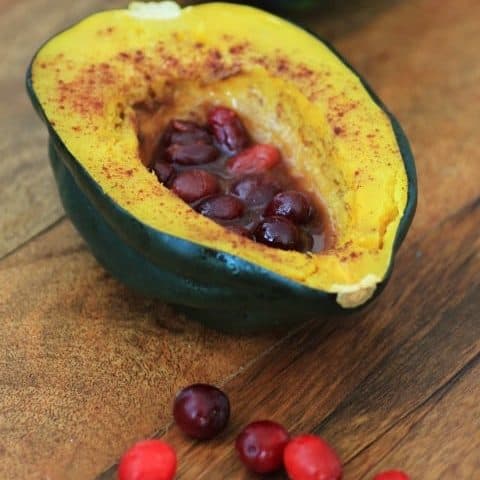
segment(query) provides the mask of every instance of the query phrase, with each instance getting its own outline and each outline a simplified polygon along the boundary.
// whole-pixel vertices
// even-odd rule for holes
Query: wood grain
[[[2,60],[2,67],[0,71],[0,124],[1,128],[0,141],[0,258],[7,254],[49,226],[63,216],[63,210],[58,199],[47,159],[47,137],[45,128],[37,117],[30,104],[24,87],[26,70],[31,59],[38,47],[55,33],[90,13],[102,8],[125,5],[123,1],[113,1],[87,0],[66,4],[60,1],[42,0],[31,0],[20,2],[6,0],[0,3],[0,53]]]
[[[392,441],[398,441],[391,431],[405,435],[405,418],[413,417],[406,425],[411,429],[418,417],[416,410],[428,408],[439,390],[452,388],[452,382],[465,365],[478,360],[480,355],[480,323],[477,318],[480,307],[480,237],[477,232],[480,221],[480,199],[400,255],[394,288],[387,288],[382,297],[368,313],[360,313],[343,323],[332,317],[301,330],[225,385],[235,412],[228,431],[220,440],[209,443],[195,443],[185,438],[175,426],[163,437],[176,447],[181,461],[179,478],[189,479],[230,478],[256,478],[246,474],[233,449],[234,437],[245,424],[256,419],[271,418],[283,424],[294,434],[311,431],[326,437],[337,449],[346,464],[346,480],[363,478],[393,448]],[[381,466],[406,466],[415,479],[439,480],[443,471],[462,471],[464,476],[451,478],[473,478],[479,461],[474,455],[480,450],[480,435],[464,437],[462,433],[480,431],[480,417],[475,417],[477,408],[465,413],[474,423],[462,429],[451,429],[452,420],[437,418],[436,437],[443,435],[460,448],[442,461],[424,463],[425,454],[410,443],[414,456],[406,448],[392,455],[391,464],[386,459]],[[464,442],[471,462],[464,464],[461,446]],[[465,407],[474,403],[476,390],[464,400]],[[451,241],[439,251],[438,246],[447,235]],[[109,472],[101,480],[114,479],[114,472]],[[374,448],[375,455],[369,458],[369,448]],[[387,432],[389,436],[385,446],[382,438]]]
[[[415,473],[418,479],[473,479],[477,477],[480,470],[480,442],[479,438],[480,426],[480,386],[479,378],[480,372],[480,359],[478,355],[447,386],[445,394],[431,406],[431,410],[420,420],[412,424],[408,432],[388,453],[381,461],[377,466],[378,469],[390,468],[391,465],[401,465],[406,469]],[[422,462],[418,462],[417,458],[422,458]],[[416,452],[414,457],[411,452]]]
[[[170,308],[132,294],[106,274],[90,255],[68,221],[63,222],[0,264],[0,282],[2,293],[0,304],[0,410],[1,451],[0,478],[58,479],[91,478],[112,463],[121,451],[137,439],[152,435],[159,426],[165,426],[170,422],[171,398],[180,387],[195,381],[222,382],[275,342],[275,334],[253,337],[228,336],[209,331],[174,314]],[[28,452],[28,461],[22,461]]]
[[[376,471],[394,468],[403,468],[408,471],[415,472],[415,479],[474,479],[480,468],[479,448],[480,414],[479,389],[480,359],[478,354],[428,399],[402,418],[374,442],[349,461],[346,467],[346,477],[362,479],[371,478]]]
[[[478,469],[478,426],[479,278],[479,230],[477,129],[480,71],[478,60],[480,4],[474,0],[447,1],[441,9],[435,0],[328,2],[304,20],[319,33],[331,39],[369,81],[403,123],[416,153],[420,184],[420,207],[389,287],[372,307],[341,321],[335,318],[318,318],[296,331],[239,338],[208,331],[175,314],[169,307],[136,296],[114,281],[97,265],[61,211],[46,158],[45,129],[35,117],[23,89],[23,74],[32,53],[44,39],[77,19],[100,8],[123,6],[125,2],[92,0],[67,5],[58,0],[0,1],[0,51],[5,68],[0,69],[0,127],[0,259],[0,284],[0,479],[85,480],[102,473],[134,440],[166,431],[170,424],[171,397],[178,387],[197,380],[224,384],[235,406],[232,425],[223,437],[206,446],[187,442],[174,427],[165,436],[179,448],[181,463],[180,479],[248,479],[232,452],[231,441],[240,427],[251,419],[266,415],[285,422],[293,431],[317,431],[335,444],[346,463],[346,480],[369,479],[377,468],[395,466],[408,468],[416,479],[471,478]],[[101,479],[113,478],[114,470],[108,470]]]

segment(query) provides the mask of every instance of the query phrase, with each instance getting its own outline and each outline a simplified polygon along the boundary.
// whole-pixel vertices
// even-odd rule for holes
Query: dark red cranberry
[[[239,152],[249,144],[249,139],[248,134],[239,116],[231,109],[224,107],[215,107],[208,113],[208,123],[217,142],[224,148],[233,153]]]
[[[190,121],[179,120],[175,119],[168,124],[162,138],[162,142],[165,147],[173,144],[186,145],[197,143],[212,144],[212,138],[206,129],[195,123]]]
[[[212,219],[227,220],[231,220],[242,216],[244,211],[244,205],[242,201],[237,198],[230,195],[219,195],[207,198],[201,201],[196,208],[198,212]]]
[[[189,436],[198,439],[206,440],[212,438],[221,432],[226,426],[228,422],[230,413],[230,406],[228,398],[224,392],[213,386],[206,384],[195,384],[185,388],[179,392],[175,399],[173,411],[174,419],[181,430]]]
[[[234,174],[252,174],[263,173],[275,167],[280,161],[280,151],[275,147],[268,144],[258,144],[244,150],[228,160],[227,165],[227,169]]]
[[[203,170],[193,169],[178,174],[172,183],[172,189],[180,198],[189,203],[194,202],[208,196],[215,194],[219,189],[219,184],[217,179],[214,175]]]
[[[288,444],[284,451],[284,465],[290,479],[293,480],[341,480],[343,475],[341,463],[336,453],[324,439],[314,435],[301,435],[291,440]]]
[[[378,474],[372,479],[374,480],[410,480],[410,478],[407,474],[402,471],[396,470],[392,470],[388,471],[385,471]]]
[[[265,420],[250,423],[238,436],[235,445],[241,460],[249,469],[257,473],[264,474],[274,472],[282,468],[283,464],[283,453],[289,439],[289,434],[282,425],[272,421]]]
[[[199,165],[215,161],[219,155],[219,151],[212,145],[201,143],[197,143],[193,144],[183,145],[177,144],[173,144],[166,149],[166,158],[170,161],[182,165]]]
[[[244,201],[246,205],[253,208],[260,207],[265,207],[279,190],[279,186],[261,176],[248,176],[235,183],[232,189],[232,193]]]
[[[125,452],[120,461],[118,469],[118,480],[172,480],[175,475],[177,465],[177,461],[175,452],[171,446],[164,442],[159,440],[148,440],[139,442]]]
[[[289,220],[283,217],[269,217],[262,221],[255,229],[254,236],[257,241],[266,245],[285,250],[291,250],[298,249],[300,245],[300,237],[298,228]]]
[[[249,238],[252,238],[252,234],[248,228],[238,225],[231,225],[226,227],[229,230],[241,236]]]
[[[283,216],[298,224],[303,224],[308,222],[312,214],[312,208],[304,194],[297,191],[287,191],[276,194],[265,210],[265,215],[270,216]]]
[[[164,185],[169,186],[175,175],[175,169],[171,164],[159,161],[154,164],[153,170],[157,177],[159,181],[163,183]]]
[[[231,109],[224,107],[215,107],[208,114],[208,126],[203,126],[193,121],[174,119],[169,122],[153,154],[150,165],[160,181],[200,213],[213,219],[240,235],[276,248],[306,252],[322,249],[322,235],[312,236],[311,231],[321,232],[320,222],[304,227],[311,219],[314,210],[309,197],[298,191],[290,190],[279,193],[282,186],[288,185],[287,172],[282,168],[275,168],[281,161],[280,151],[271,144],[258,144],[249,147],[250,138],[239,116]],[[220,153],[220,148],[230,153],[228,160]],[[205,171],[201,170],[204,163],[210,163]]]

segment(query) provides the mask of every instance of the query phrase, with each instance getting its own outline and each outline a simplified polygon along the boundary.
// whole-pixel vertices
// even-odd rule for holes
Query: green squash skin
[[[161,233],[138,222],[132,222],[133,217],[104,195],[96,183],[86,178],[88,184],[84,190],[65,163],[65,157],[68,153],[61,144],[50,141],[49,156],[64,209],[98,261],[115,277],[138,293],[177,305],[181,311],[211,327],[234,332],[260,330],[296,323],[313,314],[318,306],[318,293],[310,288],[305,299],[311,306],[305,305],[300,313],[291,300],[292,295],[298,296],[280,276],[238,258],[196,245],[190,242]],[[336,308],[334,296],[323,293],[325,304],[329,311]],[[129,243],[133,239],[136,243],[136,248]],[[153,251],[155,255],[147,257],[149,251]],[[71,158],[69,164],[78,163]],[[291,282],[294,289],[299,285]],[[106,219],[114,221],[113,226]],[[226,305],[222,310],[218,305]],[[140,229],[133,234],[133,229]],[[161,249],[162,255],[157,254]]]
[[[145,225],[106,195],[81,164],[68,150],[47,119],[33,88],[30,63],[26,78],[27,90],[33,105],[48,128],[50,139],[49,154],[59,192],[65,211],[100,263],[117,279],[139,293],[174,305],[189,317],[210,327],[233,333],[265,330],[297,324],[310,318],[332,313],[347,313],[353,311],[342,309],[335,301],[336,295],[313,289],[230,254],[201,246],[195,242],[178,238]],[[407,139],[398,122],[358,74],[332,47],[315,35],[317,39],[328,46],[362,82],[374,101],[383,109],[390,119],[405,166],[408,180],[408,197],[406,206],[397,231],[389,269],[382,283],[378,285],[374,297],[382,291],[392,271],[394,256],[405,236],[414,216],[417,198],[417,183],[414,159]]]

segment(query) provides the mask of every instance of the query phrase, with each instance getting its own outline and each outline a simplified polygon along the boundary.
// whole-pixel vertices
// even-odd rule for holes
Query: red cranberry
[[[302,193],[295,191],[287,191],[276,194],[265,210],[265,215],[270,216],[283,216],[290,219],[292,221],[297,224],[302,224],[307,223],[311,216],[312,212],[311,206],[304,195]]]
[[[221,390],[213,386],[205,384],[194,384],[182,390],[177,396],[174,403],[173,415],[176,422],[183,432],[191,437],[204,440],[211,439],[222,431],[226,426],[228,422],[230,413],[230,406],[228,398]]]
[[[212,144],[212,137],[206,130],[199,125],[193,122],[177,120],[173,120],[172,125],[174,129],[169,140],[171,144],[178,144],[185,145],[195,143],[201,143]]]
[[[175,175],[175,171],[174,167],[170,164],[161,161],[157,161],[154,165],[153,170],[157,177],[159,181],[163,183],[164,185],[169,186]]]
[[[168,146],[174,144],[185,145],[199,143],[212,144],[212,137],[204,128],[194,122],[174,119],[167,126],[162,137],[161,143],[165,146]]]
[[[269,217],[262,221],[256,228],[254,233],[255,239],[259,242],[267,245],[285,250],[291,250],[299,248],[300,238],[298,228],[290,221],[283,217]]]
[[[284,464],[290,480],[342,480],[342,468],[341,463],[335,451],[329,446],[327,442],[318,436],[310,435],[301,435],[290,441],[284,451]]]
[[[252,234],[248,228],[238,225],[231,225],[226,227],[229,230],[241,236],[249,238],[252,238]]]
[[[166,149],[166,156],[169,161],[182,165],[199,165],[212,162],[216,160],[220,152],[212,145],[201,143],[195,143],[186,145],[174,144],[170,146]]]
[[[239,116],[231,109],[224,107],[216,107],[211,110],[208,115],[208,123],[218,143],[224,148],[233,153],[240,151],[248,145],[249,141],[248,134]]]
[[[188,171],[182,172],[176,176],[172,183],[172,190],[181,198],[185,201],[190,203],[201,199],[201,198],[215,194],[219,190],[219,186],[217,178],[214,175],[203,170],[193,169]]]
[[[385,471],[380,473],[375,476],[373,480],[410,480],[410,477],[405,473],[401,471],[397,470],[392,470],[388,471]]]
[[[120,461],[118,471],[118,480],[172,480],[175,476],[177,461],[175,452],[171,446],[164,442],[159,440],[148,440],[137,443],[126,452],[125,452]]]
[[[251,174],[262,173],[273,168],[275,166],[280,162],[280,152],[276,147],[268,144],[258,144],[244,150],[228,160],[227,165],[227,169],[234,174]]]
[[[244,207],[243,202],[237,198],[229,195],[219,195],[203,199],[196,208],[198,212],[210,218],[222,220],[231,220],[243,216]]]
[[[160,139],[159,146],[168,147],[173,142],[171,141],[172,135],[176,130],[173,124],[174,121],[172,120],[166,126]]]
[[[232,193],[240,198],[249,206],[254,208],[257,207],[265,207],[279,190],[278,185],[260,176],[248,176],[235,183],[232,189]]]
[[[236,440],[236,448],[242,462],[252,471],[262,474],[274,472],[283,467],[283,452],[289,440],[289,435],[283,426],[275,422],[265,420],[251,423],[239,434]]]
[[[314,238],[309,230],[302,226],[311,219],[313,208],[306,196],[299,191],[290,190],[279,193],[282,184],[287,182],[286,173],[281,169],[270,172],[281,160],[280,150],[269,144],[259,144],[248,147],[250,138],[238,114],[227,107],[215,107],[208,114],[206,127],[193,121],[174,119],[169,122],[154,152],[150,166],[160,181],[200,213],[223,224],[228,223],[228,228],[237,234],[276,248],[306,252],[321,249],[321,235]],[[234,153],[225,162],[225,154],[221,156],[220,148]],[[200,164],[215,162],[204,171]],[[313,224],[312,229],[316,232],[321,225]]]

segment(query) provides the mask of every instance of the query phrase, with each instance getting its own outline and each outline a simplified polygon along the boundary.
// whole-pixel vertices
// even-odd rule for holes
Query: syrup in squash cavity
[[[332,233],[325,210],[314,196],[303,190],[301,180],[291,175],[278,146],[266,143],[256,143],[240,117],[234,110],[223,106],[206,108],[204,122],[187,118],[172,118],[160,132],[152,135],[152,113],[142,105],[137,108],[137,127],[142,161],[157,176],[158,180],[198,212],[241,236],[274,248],[304,252],[319,252],[330,247]],[[150,132],[141,131],[144,125],[149,125]]]

